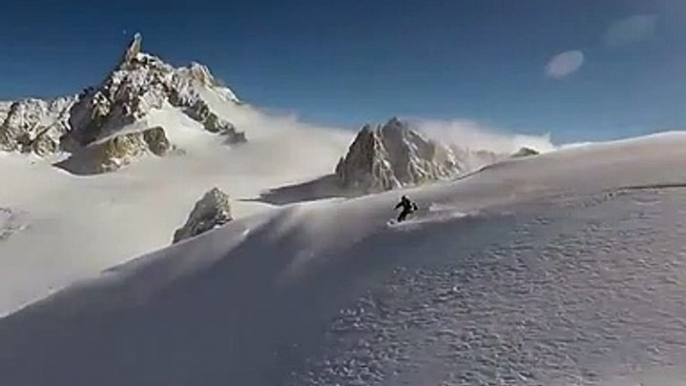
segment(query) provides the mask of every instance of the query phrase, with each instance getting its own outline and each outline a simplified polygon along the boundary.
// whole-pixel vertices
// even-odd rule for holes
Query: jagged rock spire
[[[142,36],[139,32],[135,33],[135,34],[133,39],[126,50],[124,58],[124,62],[129,62],[136,57],[141,50],[142,42]]]
[[[392,117],[386,124],[377,126],[365,125],[351,145],[347,154],[340,161],[335,171],[338,181],[345,188],[366,192],[387,190],[455,176],[462,171],[462,166],[458,161],[450,148],[425,138],[396,117]]]
[[[196,236],[232,221],[231,209],[228,195],[216,187],[206,193],[196,204],[183,227],[177,229],[173,236],[173,243],[179,242],[188,238]]]

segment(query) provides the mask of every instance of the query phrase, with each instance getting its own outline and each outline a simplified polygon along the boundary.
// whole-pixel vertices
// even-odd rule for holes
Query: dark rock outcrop
[[[176,243],[203,233],[225,224],[232,220],[231,210],[228,195],[215,187],[209,191],[196,203],[185,224],[174,233],[172,242]]]

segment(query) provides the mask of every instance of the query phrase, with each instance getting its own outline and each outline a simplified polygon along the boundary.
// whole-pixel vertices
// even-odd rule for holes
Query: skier
[[[408,198],[407,196],[403,195],[400,200],[400,201],[395,207],[396,210],[402,207],[402,210],[397,219],[398,224],[399,223],[405,220],[408,215],[418,210],[417,205]]]

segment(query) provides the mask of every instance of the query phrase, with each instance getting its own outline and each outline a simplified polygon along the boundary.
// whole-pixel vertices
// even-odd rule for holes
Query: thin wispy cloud
[[[656,35],[657,25],[659,19],[657,15],[635,15],[630,17],[613,23],[609,28],[603,37],[604,43],[610,47],[620,47],[638,43],[652,39]]]
[[[545,67],[545,73],[548,78],[560,80],[567,77],[578,71],[583,66],[585,59],[583,52],[576,50],[561,53],[552,58]]]

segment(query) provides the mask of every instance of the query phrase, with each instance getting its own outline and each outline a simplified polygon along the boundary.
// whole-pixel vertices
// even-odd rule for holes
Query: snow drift
[[[404,191],[412,198],[443,213],[453,211],[457,216],[433,215],[429,209],[421,226],[390,230],[386,226],[397,191],[350,200],[297,205],[233,221],[226,226],[107,271],[101,277],[74,286],[0,321],[0,373],[4,382],[14,385],[205,385],[454,384],[591,385],[615,379],[638,379],[641,368],[660,374],[664,365],[686,365],[685,290],[686,269],[681,248],[686,221],[685,169],[686,134],[674,133],[568,150],[499,163],[455,182]]]

